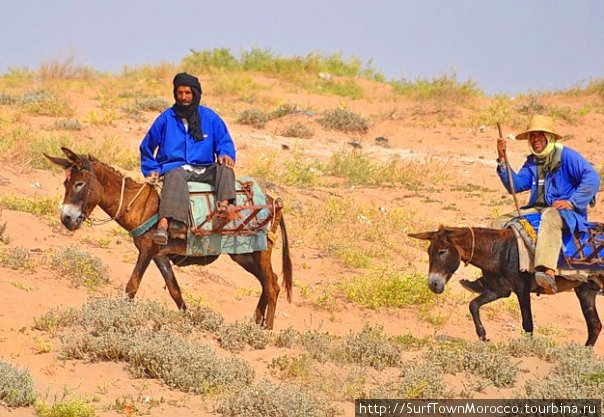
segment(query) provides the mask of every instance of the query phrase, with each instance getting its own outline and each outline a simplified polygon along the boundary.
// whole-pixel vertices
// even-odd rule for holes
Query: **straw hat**
[[[538,131],[547,132],[552,134],[557,138],[555,139],[560,139],[562,136],[554,131],[554,125],[553,121],[550,117],[542,115],[533,115],[530,119],[529,123],[525,131],[515,136],[515,140],[528,140],[530,132]]]

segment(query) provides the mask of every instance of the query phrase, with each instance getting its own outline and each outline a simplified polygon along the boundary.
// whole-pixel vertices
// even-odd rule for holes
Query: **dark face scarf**
[[[189,130],[196,141],[203,140],[203,133],[201,127],[201,122],[198,109],[200,102],[202,91],[198,78],[186,73],[180,73],[175,76],[173,83],[174,86],[173,91],[175,102],[172,108],[178,117],[188,120]],[[191,105],[184,105],[179,103],[176,94],[177,88],[181,86],[186,86],[190,87],[193,93],[193,99]]]

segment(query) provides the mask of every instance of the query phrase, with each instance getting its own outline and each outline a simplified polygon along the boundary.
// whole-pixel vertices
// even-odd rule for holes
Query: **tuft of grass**
[[[14,269],[21,270],[33,270],[36,264],[30,256],[27,248],[18,246],[20,247],[8,248],[0,248],[0,264],[7,267]]]
[[[348,133],[357,133],[364,134],[368,132],[368,125],[366,120],[356,113],[344,108],[338,108],[326,112],[318,121],[324,128],[329,129],[336,130]]]
[[[374,309],[382,307],[396,307],[432,305],[436,299],[436,295],[430,291],[426,283],[426,277],[420,274],[407,274],[400,270],[392,267],[372,268],[368,273],[351,278],[342,282],[341,287],[347,299],[364,307]]]
[[[311,127],[299,122],[297,122],[280,129],[279,134],[282,136],[299,138],[308,139],[314,136],[314,131]]]
[[[93,405],[88,401],[84,399],[73,399],[68,401],[55,402],[52,406],[43,401],[37,401],[35,405],[36,414],[40,417],[96,417],[96,411]]]
[[[236,123],[240,124],[249,125],[259,129],[263,128],[269,120],[269,116],[264,112],[260,110],[256,109],[246,109],[239,113],[236,119]]]
[[[32,405],[36,397],[34,390],[32,377],[28,371],[19,369],[7,362],[0,360],[0,402],[10,407],[23,407]]]
[[[312,364],[310,358],[306,355],[295,356],[291,357],[287,355],[284,355],[273,358],[267,368],[272,369],[272,373],[280,379],[285,380],[296,380],[300,382],[306,382],[311,379],[312,371]]]
[[[43,217],[54,217],[58,209],[58,200],[55,198],[51,198],[40,196],[38,196],[31,198],[22,197],[10,194],[5,194],[0,196],[0,208],[24,212]]]
[[[301,107],[294,103],[286,102],[279,105],[275,110],[271,112],[270,117],[274,119],[283,117],[303,111],[299,108]]]
[[[260,416],[283,417],[331,417],[342,413],[336,408],[327,400],[299,386],[291,384],[282,384],[278,385],[268,380],[263,380],[252,386],[245,387],[229,395],[217,410],[223,416],[255,417]]]
[[[61,120],[56,120],[53,125],[53,128],[57,130],[78,131],[82,130],[82,124],[76,119],[59,119]]]
[[[464,82],[459,82],[455,73],[444,74],[437,78],[419,78],[414,81],[403,79],[396,81],[390,83],[394,93],[420,100],[433,99],[457,102],[482,94],[474,81],[470,79]]]
[[[72,245],[71,246],[59,248],[53,251],[51,259],[51,268],[62,274],[69,276],[73,285],[76,287],[83,285],[92,290],[98,289],[101,286],[109,283],[109,276],[106,267],[100,258],[91,255],[83,251]]]
[[[17,105],[22,109],[28,113],[35,116],[71,117],[75,112],[74,108],[65,100],[59,99],[54,95],[43,90],[38,90],[25,94],[17,99]]]
[[[325,173],[344,178],[348,185],[368,185],[375,186],[388,184],[399,183],[409,189],[417,189],[428,181],[433,184],[444,182],[448,176],[445,164],[434,161],[421,162],[404,160],[399,157],[393,157],[384,163],[362,152],[353,151],[351,152],[334,152],[324,169]]]

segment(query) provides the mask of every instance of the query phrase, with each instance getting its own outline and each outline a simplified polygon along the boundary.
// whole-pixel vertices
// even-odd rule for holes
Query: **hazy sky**
[[[454,70],[461,82],[471,77],[488,94],[503,92],[511,94],[543,89],[562,89],[588,79],[604,77],[604,0],[363,0],[307,0],[303,1],[263,0],[206,1],[198,0],[169,1],[165,0],[0,0],[0,72],[4,73],[10,67],[29,67],[36,70],[43,60],[63,58],[75,53],[81,63],[101,70],[120,71],[124,64],[132,65],[165,61],[177,63],[192,49],[199,50],[225,46],[235,53],[252,47],[267,48],[280,55],[305,55],[313,51],[328,53],[341,51],[345,57],[356,55],[364,61],[373,58],[373,67],[390,78],[434,77]]]

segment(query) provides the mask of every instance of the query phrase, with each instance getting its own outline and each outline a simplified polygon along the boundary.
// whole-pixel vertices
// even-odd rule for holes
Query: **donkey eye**
[[[79,181],[74,184],[74,190],[77,192],[81,191],[81,190],[85,184],[85,182]]]
[[[437,254],[440,258],[441,257],[445,256],[448,252],[448,250],[446,249],[441,249],[437,251]]]

